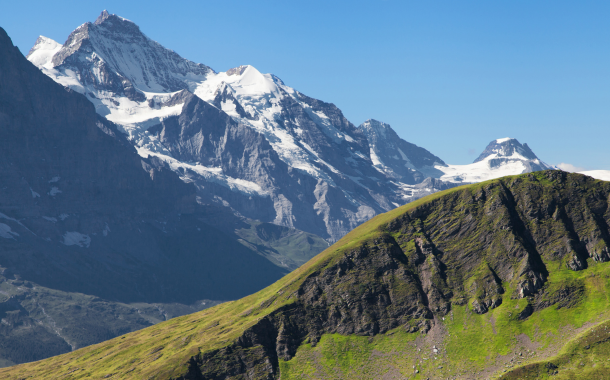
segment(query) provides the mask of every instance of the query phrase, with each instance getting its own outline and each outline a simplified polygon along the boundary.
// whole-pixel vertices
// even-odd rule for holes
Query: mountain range
[[[436,192],[514,174],[553,169],[538,158],[528,146],[511,138],[495,139],[471,165],[450,165],[429,151],[401,139],[388,124],[371,119],[355,127],[336,106],[301,94],[271,74],[263,74],[251,66],[239,66],[222,73],[184,58],[146,37],[135,23],[104,11],[94,23],[85,23],[73,31],[63,45],[41,35],[25,59],[2,29],[0,33],[0,295],[0,365],[7,366],[67,352],[175,317],[254,293],[294,270],[369,219]],[[493,300],[480,299],[478,310],[494,307]],[[603,179],[606,170],[586,173]]]
[[[251,66],[239,66],[224,72],[216,72],[208,66],[191,62],[148,38],[133,22],[104,11],[94,23],[86,23],[74,30],[63,45],[41,36],[28,54],[28,59],[55,81],[88,97],[100,115],[117,124],[142,157],[156,157],[170,166],[183,180],[196,184],[201,202],[222,204],[233,209],[235,213],[257,220],[300,229],[334,242],[358,225],[375,215],[436,191],[460,184],[548,168],[529,148],[512,139],[500,139],[491,144],[474,164],[463,166],[445,164],[443,160],[424,149],[401,139],[389,125],[375,120],[369,120],[357,127],[348,121],[336,106],[307,96],[288,86],[273,74],[263,74]]]

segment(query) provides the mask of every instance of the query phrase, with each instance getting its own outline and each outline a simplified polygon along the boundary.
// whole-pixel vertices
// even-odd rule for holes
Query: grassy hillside
[[[567,269],[554,274],[547,285],[550,289],[567,280],[584,285],[582,297],[571,307],[553,306],[536,313],[524,320],[519,320],[519,314],[527,303],[526,299],[508,300],[485,315],[479,315],[471,311],[467,305],[457,306],[443,319],[437,320],[437,325],[426,334],[406,332],[402,326],[385,334],[369,337],[350,335],[328,334],[314,347],[310,344],[302,344],[293,360],[280,362],[282,379],[396,379],[497,378],[508,379],[543,378],[555,371],[548,371],[547,363],[553,363],[561,375],[552,378],[571,379],[608,379],[610,374],[610,263],[593,264],[587,271],[573,272]],[[576,342],[590,342],[590,336],[598,339],[594,349],[584,350],[587,344]],[[570,352],[557,359],[552,356],[559,351]],[[528,363],[540,363],[512,371]],[[606,377],[592,376],[605,372]],[[568,348],[561,350],[566,343]],[[576,334],[577,340],[571,342]]]
[[[604,353],[606,322],[610,317],[610,257],[608,253],[610,213],[609,207],[610,183],[561,172],[540,172],[461,187],[435,194],[376,217],[358,228],[295,271],[264,290],[243,299],[172,320],[90,347],[46,360],[0,370],[0,377],[11,379],[34,378],[57,379],[102,378],[147,379],[280,378],[284,379],[467,378],[546,376],[556,371],[560,379],[601,374],[606,365]]]

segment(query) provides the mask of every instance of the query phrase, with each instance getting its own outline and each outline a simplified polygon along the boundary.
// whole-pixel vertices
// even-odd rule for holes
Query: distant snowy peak
[[[472,164],[466,165],[448,165],[444,167],[435,167],[444,173],[439,179],[448,182],[453,182],[468,183],[479,182],[505,176],[550,169],[554,168],[540,160],[529,147],[527,144],[522,144],[517,140],[513,138],[500,138],[492,141],[481,154]]]
[[[61,44],[47,37],[39,36],[34,45],[28,53],[27,58],[30,61],[35,65],[39,67],[45,67],[50,68],[52,59],[55,54],[62,48]]]
[[[511,158],[521,160],[537,160],[538,158],[529,147],[526,143],[520,145],[519,141],[513,138],[500,138],[502,139],[497,139],[491,142],[481,154],[474,162],[475,163],[486,159],[497,158]]]
[[[413,184],[421,182],[425,178],[440,173],[433,167],[436,165],[446,165],[442,160],[425,149],[401,139],[391,127],[390,125],[370,118],[358,127],[363,131],[369,143],[371,159],[376,168],[391,177],[408,184]]]

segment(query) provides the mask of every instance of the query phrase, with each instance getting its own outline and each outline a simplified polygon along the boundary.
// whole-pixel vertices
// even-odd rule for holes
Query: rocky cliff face
[[[366,135],[371,150],[370,153],[372,161],[377,169],[387,174],[390,178],[394,178],[405,184],[413,185],[421,183],[427,178],[431,177],[435,178],[443,174],[434,166],[445,166],[445,162],[425,149],[401,139],[392,128],[388,124],[371,119],[358,126]]]
[[[402,325],[409,331],[427,331],[455,307],[466,304],[474,313],[483,314],[499,306],[507,299],[528,299],[528,304],[519,311],[518,319],[525,319],[533,313],[559,302],[565,307],[578,298],[578,290],[569,288],[547,289],[544,285],[551,271],[558,265],[577,271],[585,269],[589,258],[599,262],[609,262],[610,227],[610,185],[583,176],[554,171],[509,178],[454,191],[426,203],[380,225],[379,235],[344,250],[311,269],[298,287],[294,302],[273,312],[249,329],[230,347],[193,357],[189,374],[182,379],[208,379],[240,376],[246,373],[252,378],[279,378],[278,361],[291,359],[303,341],[315,344],[324,333],[370,335],[381,334]],[[230,364],[240,360],[243,366],[237,367]]]

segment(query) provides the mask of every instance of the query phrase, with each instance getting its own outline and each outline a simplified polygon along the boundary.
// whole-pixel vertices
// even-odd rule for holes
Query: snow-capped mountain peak
[[[374,135],[378,136],[382,138],[386,138],[388,131],[393,131],[389,124],[373,119],[368,119],[358,127],[370,135]]]
[[[521,144],[517,139],[511,138],[502,138],[491,141],[482,153],[472,164],[466,165],[448,165],[444,167],[436,166],[441,171],[445,173],[439,178],[444,181],[466,183],[479,182],[508,175],[512,175],[541,170],[553,169],[553,167],[540,160],[534,153],[527,144]]]
[[[37,66],[41,67],[50,68],[52,67],[52,59],[55,54],[62,48],[61,44],[47,37],[43,36],[39,36],[34,45],[30,50],[27,57],[31,62]]]
[[[133,101],[145,101],[144,92],[173,92],[189,88],[189,84],[194,80],[204,80],[206,75],[213,72],[208,66],[198,64],[183,58],[173,51],[165,48],[142,33],[136,24],[124,18],[104,11],[94,23],[85,23],[72,32],[60,50],[53,55],[51,66],[46,74],[52,77],[57,81],[80,92],[93,89],[115,96],[124,96]]]
[[[98,25],[100,24],[107,19],[110,15],[107,10],[103,10],[96,20],[95,20],[94,24]]]
[[[500,138],[502,139],[497,139],[491,142],[481,154],[474,162],[475,163],[485,160],[488,160],[496,158],[524,160],[538,160],[538,158],[529,147],[526,143],[520,144],[518,140],[513,138]]]

